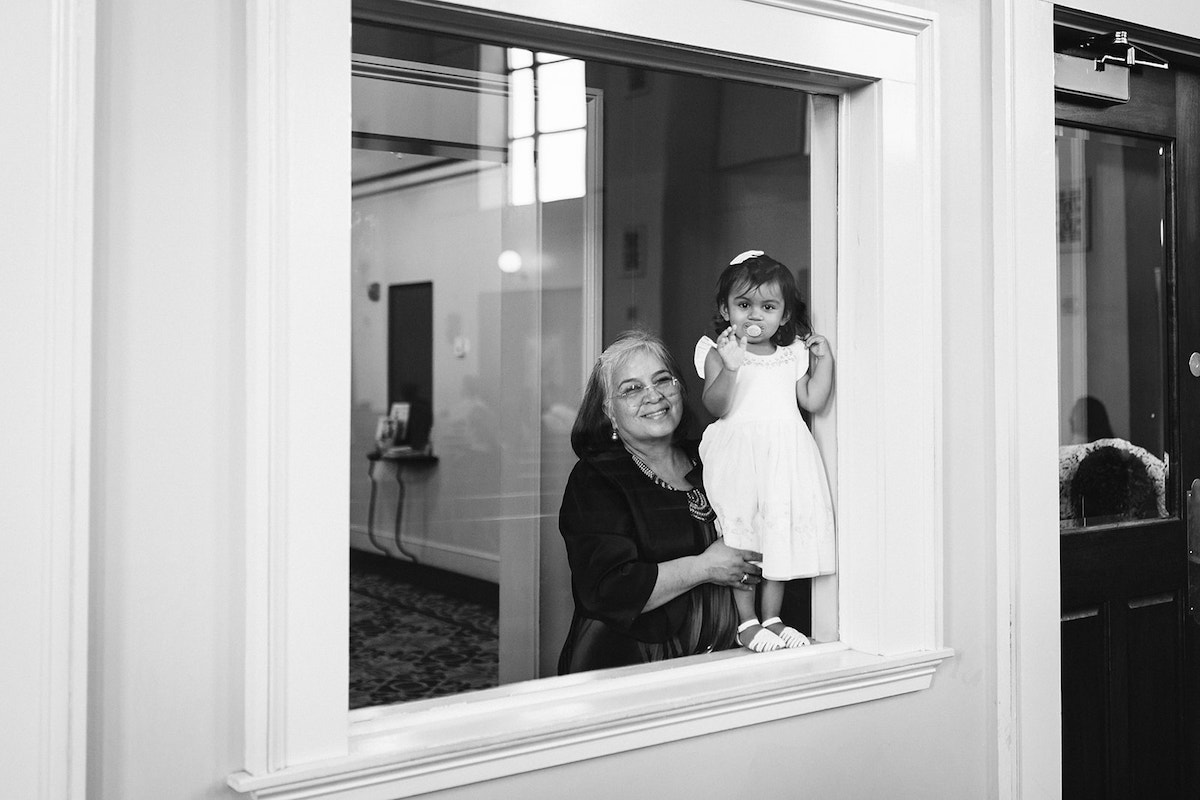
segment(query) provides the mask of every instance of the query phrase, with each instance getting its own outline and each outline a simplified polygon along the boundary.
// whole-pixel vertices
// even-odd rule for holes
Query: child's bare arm
[[[796,396],[799,406],[809,412],[819,411],[827,402],[832,388],[833,366],[833,355],[826,338],[818,334],[813,334],[807,340],[810,358],[810,369],[796,382]]]
[[[702,401],[706,409],[715,416],[720,417],[727,413],[732,403],[737,372],[744,360],[746,349],[746,340],[738,338],[731,327],[720,335],[716,346],[707,353],[705,361],[705,385],[702,396]]]

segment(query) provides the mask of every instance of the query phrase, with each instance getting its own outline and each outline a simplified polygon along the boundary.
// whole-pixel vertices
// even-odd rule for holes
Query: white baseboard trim
[[[420,564],[499,584],[499,554],[433,540],[404,536],[405,549],[415,554]],[[350,524],[350,546],[354,549],[375,554],[381,554],[380,549],[372,544],[365,525]],[[375,531],[375,540],[388,551],[388,555],[406,561],[410,561],[395,548],[390,529],[385,532]]]

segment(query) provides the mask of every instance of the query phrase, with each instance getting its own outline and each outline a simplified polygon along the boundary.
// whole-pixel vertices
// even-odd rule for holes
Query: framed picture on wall
[[[1062,253],[1081,253],[1090,250],[1090,227],[1091,183],[1090,179],[1080,179],[1061,186],[1058,191],[1058,208],[1057,215],[1059,248]]]
[[[646,239],[644,226],[639,225],[626,227],[622,233],[621,267],[620,276],[627,278],[639,278],[645,276],[645,253]]]

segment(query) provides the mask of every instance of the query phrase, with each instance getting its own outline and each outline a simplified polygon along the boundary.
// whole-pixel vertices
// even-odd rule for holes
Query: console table
[[[387,465],[393,473],[396,481],[398,493],[393,534],[393,538],[396,549],[416,564],[418,558],[405,548],[401,534],[402,517],[405,498],[404,472],[407,467],[428,467],[437,465],[438,457],[428,453],[411,451],[384,451],[368,453],[368,476],[371,484],[368,514],[368,536],[372,544],[385,555],[391,557],[392,553],[385,548],[376,538],[374,530],[375,509],[378,485],[375,467],[381,463]]]

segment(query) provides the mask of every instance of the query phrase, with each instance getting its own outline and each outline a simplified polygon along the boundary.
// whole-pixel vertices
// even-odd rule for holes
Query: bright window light
[[[514,139],[533,135],[534,131],[535,98],[534,89],[534,73],[532,69],[521,69],[511,73],[510,78],[509,111],[509,135]]]
[[[584,63],[574,58],[540,66],[537,71],[538,85],[537,108],[537,120],[539,132],[561,131],[584,127],[586,123],[585,76]]]
[[[516,206],[529,205],[536,201],[535,184],[534,147],[532,138],[516,139],[511,143],[509,165],[510,203]]]
[[[508,66],[509,70],[514,70],[531,67],[533,64],[533,55],[531,51],[523,49],[513,48],[508,48]]]
[[[539,137],[538,154],[538,193],[541,201],[546,202],[581,197],[586,194],[586,130],[572,130],[564,132],[543,135]]]

